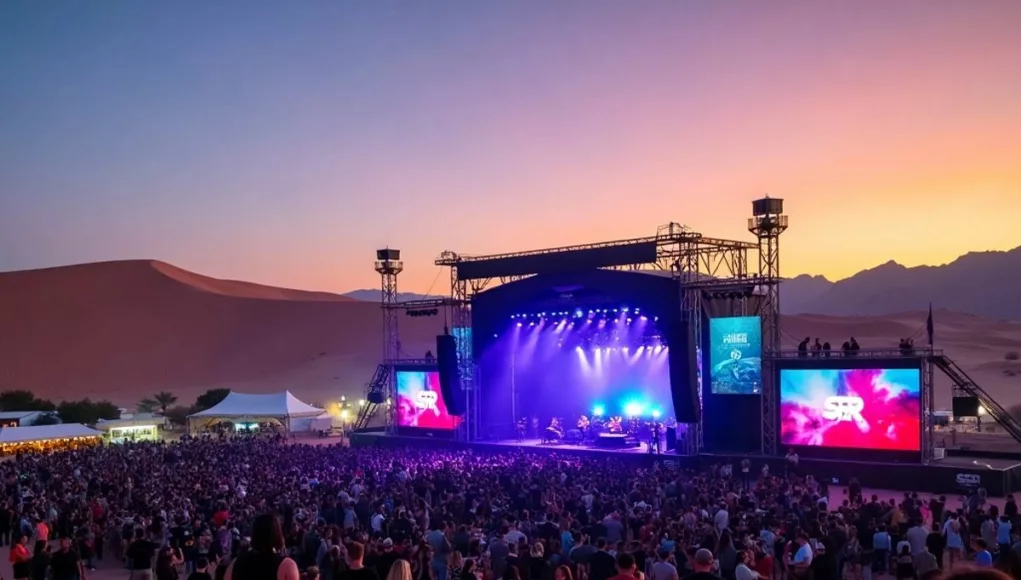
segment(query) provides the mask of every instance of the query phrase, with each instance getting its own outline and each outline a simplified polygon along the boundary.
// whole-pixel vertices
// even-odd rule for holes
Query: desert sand
[[[54,400],[88,397],[108,399],[130,409],[139,399],[161,390],[173,391],[185,405],[209,388],[223,387],[252,392],[270,392],[286,388],[312,404],[335,401],[342,395],[360,398],[381,356],[381,313],[379,305],[324,292],[305,292],[209,278],[157,261],[119,261],[0,274],[0,390],[25,389]],[[1021,351],[1021,324],[979,318],[964,314],[939,311],[934,314],[936,342],[1005,408],[1021,404],[1021,362],[1004,360],[1006,352]],[[925,311],[885,317],[786,316],[782,319],[784,344],[792,349],[804,335],[829,341],[835,346],[854,335],[864,348],[895,347],[899,338],[913,336],[919,346],[925,343]],[[404,354],[415,358],[433,347],[443,317],[413,318],[400,315],[399,323]],[[937,374],[937,408],[950,408],[950,382]]]

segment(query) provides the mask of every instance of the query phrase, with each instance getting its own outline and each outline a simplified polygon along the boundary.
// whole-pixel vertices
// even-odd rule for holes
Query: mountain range
[[[846,279],[831,281],[822,276],[801,275],[784,281],[781,286],[781,312],[785,314],[817,314],[841,316],[874,316],[926,310],[930,302],[936,308],[1004,320],[1021,320],[1021,246],[1012,250],[968,253],[945,265],[935,266],[906,267],[893,261],[860,272]],[[347,293],[346,297],[375,302],[380,300],[380,290],[363,289]],[[412,293],[399,293],[398,300],[403,301],[437,297]]]
[[[968,253],[945,265],[934,266],[904,267],[893,260],[834,283],[821,276],[799,276],[785,281],[781,287],[781,312],[787,314],[823,314],[841,316],[872,316],[927,309],[930,303],[936,308],[976,315],[993,319],[1021,320],[1021,246],[1012,250]]]

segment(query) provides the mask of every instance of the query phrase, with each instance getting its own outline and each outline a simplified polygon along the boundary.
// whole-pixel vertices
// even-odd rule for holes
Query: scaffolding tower
[[[762,323],[763,351],[761,375],[763,381],[761,401],[762,433],[761,438],[763,455],[772,456],[777,453],[778,430],[777,424],[779,389],[773,354],[781,349],[780,319],[780,256],[779,237],[788,228],[788,216],[783,214],[783,199],[766,197],[753,201],[753,216],[748,221],[748,228],[758,239],[759,274],[768,281],[761,290],[765,303],[761,309]]]

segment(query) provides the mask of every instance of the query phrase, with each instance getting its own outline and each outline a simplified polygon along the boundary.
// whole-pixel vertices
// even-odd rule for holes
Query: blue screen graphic
[[[762,345],[761,317],[727,317],[725,318],[711,318],[709,322],[710,343],[709,348],[709,377],[712,394],[741,394],[745,395],[760,394],[762,387],[761,367]]]

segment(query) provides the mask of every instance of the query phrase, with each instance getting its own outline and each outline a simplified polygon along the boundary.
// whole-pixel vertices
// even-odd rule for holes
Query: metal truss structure
[[[659,227],[655,236],[589,244],[483,256],[467,256],[448,251],[442,253],[435,261],[435,265],[450,268],[450,299],[442,305],[449,307],[454,329],[471,327],[471,301],[474,296],[495,282],[504,283],[531,276],[519,274],[492,278],[465,280],[458,277],[458,267],[473,261],[526,258],[532,256],[562,254],[606,248],[655,243],[657,251],[654,261],[620,265],[611,269],[667,271],[676,282],[682,305],[682,315],[692,324],[696,340],[701,341],[702,300],[716,292],[754,292],[764,297],[760,307],[764,325],[767,321],[772,326],[763,329],[763,335],[780,336],[777,292],[772,289],[780,283],[770,270],[762,270],[763,261],[759,259],[760,271],[754,274],[748,271],[748,252],[760,250],[761,246],[755,243],[707,237],[675,222]],[[464,435],[467,440],[478,439],[480,421],[478,373],[471,347],[471,333],[457,333],[462,386],[466,399],[467,419]],[[696,453],[702,449],[702,424],[689,426],[688,453]],[[698,384],[700,402],[702,390]]]
[[[762,337],[763,363],[761,374],[763,380],[761,402],[762,431],[761,448],[763,455],[770,456],[776,455],[778,439],[778,405],[779,389],[776,370],[768,354],[779,351],[781,347],[780,317],[780,296],[779,292],[780,268],[779,237],[788,227],[788,216],[783,215],[783,199],[766,197],[753,202],[753,217],[748,219],[748,230],[758,238],[759,274],[774,282],[763,286],[768,307],[761,310],[763,331]]]
[[[376,251],[377,259],[374,264],[374,270],[381,275],[381,309],[383,321],[382,346],[382,358],[384,362],[398,357],[400,348],[397,312],[395,308],[397,301],[397,284],[398,276],[403,270],[403,263],[400,259],[400,250],[387,250]],[[367,400],[372,401],[380,397],[385,403],[387,429],[392,432],[396,429],[396,404],[394,376],[390,368],[391,372],[377,373],[378,380],[371,381],[367,388]],[[374,408],[378,405],[373,403]]]

